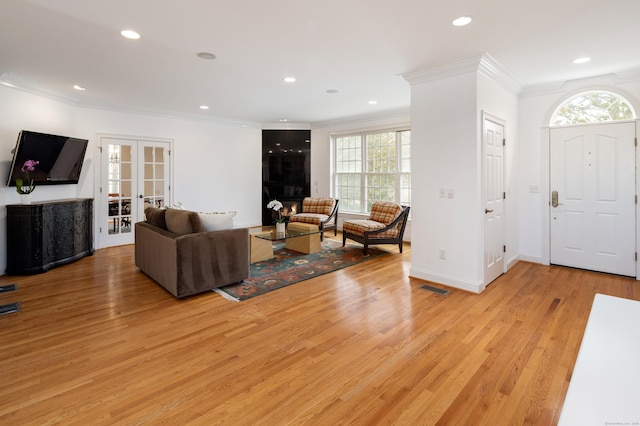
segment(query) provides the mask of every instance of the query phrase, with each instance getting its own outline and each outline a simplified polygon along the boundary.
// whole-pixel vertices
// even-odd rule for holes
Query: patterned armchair
[[[400,253],[402,253],[403,248],[402,244],[410,207],[388,202],[377,201],[372,204],[370,217],[368,219],[354,220],[348,220],[343,222],[343,247],[346,243],[346,239],[350,239],[356,241],[364,245],[364,254],[367,255],[367,249],[369,245],[383,244],[398,244]]]
[[[290,216],[289,222],[299,222],[317,225],[320,231],[320,239],[323,240],[323,235],[325,230],[334,229],[334,236],[337,235],[338,209],[339,200],[331,198],[320,198],[304,197],[302,205],[302,212]]]

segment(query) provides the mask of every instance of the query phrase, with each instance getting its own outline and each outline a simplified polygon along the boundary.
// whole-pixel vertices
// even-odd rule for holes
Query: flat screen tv
[[[29,177],[37,185],[66,184],[78,184],[87,146],[88,140],[64,136],[48,134],[23,130],[19,133],[9,174],[7,186],[15,186],[16,178],[26,179],[25,173],[21,170],[27,160],[39,161],[34,171],[29,171]]]

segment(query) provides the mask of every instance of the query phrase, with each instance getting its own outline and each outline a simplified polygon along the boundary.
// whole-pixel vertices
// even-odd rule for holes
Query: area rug
[[[321,252],[307,255],[284,248],[284,243],[274,244],[274,258],[251,264],[250,269],[250,276],[241,283],[229,285],[214,290],[226,299],[234,301],[241,301],[287,286],[372,259],[388,253],[383,251],[369,248],[368,255],[364,257],[362,246],[349,244],[343,247],[341,242],[330,240],[323,240]]]

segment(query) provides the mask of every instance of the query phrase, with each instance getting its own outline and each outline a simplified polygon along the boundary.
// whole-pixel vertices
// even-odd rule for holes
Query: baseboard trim
[[[529,256],[524,255],[520,255],[518,256],[519,260],[525,261],[533,263],[542,264],[544,265],[545,264],[542,259],[541,257]]]
[[[478,294],[485,290],[485,283],[459,279],[459,278],[447,275],[414,268],[410,268],[409,276],[412,277],[448,286]]]
[[[513,267],[521,260],[519,257],[520,256],[513,256],[511,259],[507,260],[507,271],[511,269]]]

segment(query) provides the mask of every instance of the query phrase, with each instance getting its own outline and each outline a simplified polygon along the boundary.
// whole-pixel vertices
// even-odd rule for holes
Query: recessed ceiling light
[[[278,121],[282,122],[286,122],[289,120],[285,118],[283,118]]]
[[[204,110],[208,110],[210,108],[206,105],[202,105],[201,104],[200,109]]]
[[[288,77],[283,78],[284,82],[290,83],[292,83],[296,82],[296,78],[294,77],[288,76]]]
[[[87,88],[78,85],[74,85],[73,88],[76,90],[81,91],[85,91],[86,89]]]
[[[591,59],[590,57],[583,57],[573,60],[574,65],[575,64],[583,64],[588,62],[592,60]]]
[[[339,93],[339,91],[335,89],[330,89],[325,91],[327,92],[325,93],[331,94],[335,94]]]
[[[216,58],[216,57],[213,53],[207,52],[200,52],[195,55],[198,57],[205,60],[212,60]]]
[[[375,100],[370,100],[368,103],[371,105],[376,105],[378,102]]]
[[[122,32],[121,30],[121,35],[129,39],[131,39],[136,40],[141,38],[140,34],[132,30],[123,30]]]
[[[469,24],[472,20],[472,18],[464,16],[462,16],[457,18],[451,23],[455,26],[464,26]]]

